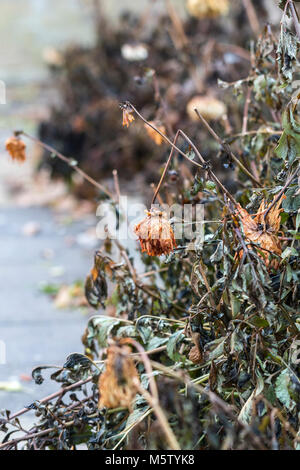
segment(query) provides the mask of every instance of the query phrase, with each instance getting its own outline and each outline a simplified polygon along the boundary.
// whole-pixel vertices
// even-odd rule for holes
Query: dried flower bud
[[[200,19],[207,18],[213,18],[222,15],[227,15],[229,8],[229,0],[187,0],[187,9],[190,15]]]
[[[136,225],[134,230],[140,241],[142,252],[146,252],[150,256],[160,256],[164,254],[168,254],[174,250],[177,247],[173,231],[167,217],[166,213],[156,209],[152,209],[149,211],[145,211],[148,216]]]
[[[194,346],[190,351],[189,356],[189,360],[191,360],[194,364],[198,364],[203,362],[203,356],[200,350],[197,346]]]
[[[195,112],[196,108],[202,116],[208,121],[215,120],[222,118],[226,113],[227,109],[225,104],[221,101],[213,97],[209,96],[195,96],[187,103],[187,113],[191,120],[195,121],[199,120]]]
[[[123,112],[123,126],[128,128],[131,122],[133,122],[135,119],[133,115],[133,111],[128,103],[122,103],[120,106]]]
[[[164,141],[163,137],[157,132],[146,124],[144,125],[150,138],[156,143],[156,145],[160,146]],[[161,133],[165,134],[166,132],[166,130],[164,126],[162,125],[156,125],[156,123],[151,121],[150,124],[154,125]]]
[[[198,364],[203,362],[203,356],[202,351],[200,347],[200,334],[198,333],[192,333],[192,337],[194,344],[194,345],[190,351],[189,354],[189,360],[191,360],[194,364]]]
[[[26,144],[19,138],[15,136],[13,136],[6,141],[6,149],[9,153],[13,160],[15,160],[21,163],[23,163],[26,159],[26,154],[25,152],[26,148]]]
[[[100,375],[99,382],[99,408],[112,408],[125,407],[130,408],[137,392],[137,388],[136,385],[139,380],[137,371],[134,363],[132,359],[129,355],[131,350],[127,345],[123,346],[113,345],[108,348],[105,372]]]
[[[95,264],[89,276],[87,277],[85,285],[85,294],[86,298],[89,303],[93,308],[98,309],[101,305],[104,306],[104,301],[107,296],[107,283],[104,274],[105,267],[104,264],[96,253],[95,258]]]

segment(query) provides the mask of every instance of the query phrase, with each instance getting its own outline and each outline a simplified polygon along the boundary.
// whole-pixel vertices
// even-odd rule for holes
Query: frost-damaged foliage
[[[292,80],[299,70],[297,65],[298,39],[287,28],[283,20],[279,43],[267,26],[256,45],[250,76],[240,82],[221,85],[234,93],[243,105],[246,94],[250,97],[248,105],[234,108],[243,118],[243,133],[237,129],[223,138],[221,151],[232,165],[231,146],[244,166],[256,177],[257,185],[245,173],[241,166],[236,168],[237,192],[230,199],[211,178],[210,165],[203,165],[194,176],[183,161],[175,162],[169,176],[177,175],[176,190],[172,190],[171,179],[161,190],[161,196],[174,203],[204,204],[206,218],[204,243],[192,251],[187,249],[189,240],[182,239],[171,254],[160,258],[141,254],[146,272],[137,274],[131,255],[117,242],[122,261],[115,262],[111,257],[108,242],[95,254],[95,264],[86,282],[87,299],[96,310],[102,305],[104,309],[90,319],[83,337],[84,354],[71,355],[63,367],[52,375],[52,379],[63,385],[65,391],[31,405],[40,419],[30,433],[14,441],[9,422],[18,429],[17,415],[3,414],[2,429],[8,431],[2,447],[12,448],[20,442],[28,448],[71,449],[84,442],[90,449],[275,449],[300,449],[299,415],[300,411],[300,320],[299,316],[300,290],[299,228],[300,223],[299,160],[300,125],[298,114],[298,92]],[[114,408],[98,408],[98,402],[111,403],[106,383],[114,383],[114,404],[118,405],[118,389],[124,403]],[[137,391],[132,403],[124,405],[131,396],[128,385]],[[33,375],[37,383],[43,381],[40,367]],[[106,368],[105,379],[99,380]]]

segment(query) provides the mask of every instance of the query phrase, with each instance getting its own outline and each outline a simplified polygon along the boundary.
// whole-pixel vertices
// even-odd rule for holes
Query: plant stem
[[[170,446],[171,450],[180,450],[180,446],[174,433],[173,432],[165,415],[157,400],[152,397],[140,384],[136,384],[139,391],[149,403],[157,417],[157,418],[160,423],[161,427],[165,434]]]
[[[79,381],[65,388],[60,389],[59,391],[52,394],[46,397],[39,401],[40,404],[44,404],[58,397],[62,396],[69,391],[73,390],[75,388],[79,387],[92,381],[92,377],[87,378],[89,379]],[[11,421],[16,418],[32,410],[29,409],[31,408],[23,408],[23,409],[7,418],[7,422]]]
[[[290,8],[296,33],[299,40],[300,40],[300,27],[297,13],[295,8],[294,3],[292,0],[288,0],[288,4]]]
[[[130,102],[126,102],[126,105],[130,107],[143,122],[155,131],[170,145],[181,155],[187,160],[191,163],[199,168],[203,169],[202,165],[190,160],[190,158],[181,150],[175,145],[173,143],[170,139],[157,128],[143,117]]]
[[[53,154],[58,158],[67,164],[72,168],[86,180],[98,189],[100,190],[113,200],[116,201],[115,197],[106,187],[99,183],[81,169],[76,165],[74,165],[74,160],[71,158],[66,157],[66,156],[59,152],[51,146],[42,142],[38,138],[34,137],[23,131],[16,131],[14,135],[23,135],[37,144],[41,147]]]
[[[251,27],[255,35],[258,36],[260,31],[260,27],[257,15],[254,7],[251,0],[243,0],[244,7],[246,11],[249,21]]]
[[[195,145],[191,140],[182,130],[178,130],[178,132],[189,144],[193,149],[200,160],[201,164],[199,164],[192,160],[182,151],[166,136],[158,129],[153,125],[146,120],[135,108],[130,102],[126,102],[126,106],[130,107],[137,115],[142,121],[154,130],[164,138],[171,146],[175,150],[192,164],[206,171],[209,176],[217,185],[221,190],[226,197],[238,208],[238,203],[220,181],[214,173],[210,167],[210,164],[204,159],[199,151]]]
[[[212,136],[219,144],[221,147],[232,159],[239,167],[257,186],[261,186],[260,181],[257,179],[255,177],[243,164],[235,155],[228,144],[222,141],[222,140],[211,127],[205,119],[199,112],[196,108],[195,112],[200,120]]]
[[[280,192],[278,194],[267,210],[259,214],[265,214],[264,217],[265,220],[267,216],[270,211],[280,199],[281,197],[284,193],[287,188],[298,174],[300,170],[300,165],[297,166],[299,167],[295,171],[287,180],[284,186]]]

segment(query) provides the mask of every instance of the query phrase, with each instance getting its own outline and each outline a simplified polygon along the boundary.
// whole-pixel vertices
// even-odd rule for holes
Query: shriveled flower
[[[152,209],[149,211],[145,211],[148,216],[135,226],[134,230],[140,241],[142,252],[146,252],[150,256],[160,256],[164,254],[168,254],[174,250],[177,246],[172,228],[165,212],[163,212],[157,209]]]
[[[139,380],[138,373],[132,358],[130,356],[131,348],[125,345],[121,346],[116,344],[108,348],[105,372],[100,375],[99,382],[99,403],[98,405],[100,409],[104,407],[114,409],[114,408],[123,407],[130,408],[137,392],[137,384]]]
[[[280,214],[283,210],[280,206],[285,196],[283,195],[265,217],[265,213],[272,203],[268,204],[263,200],[256,215],[253,217],[243,208],[239,204],[238,209],[238,213],[240,217],[246,240],[255,244],[262,249],[263,254],[258,254],[265,260],[267,267],[269,264],[269,256],[270,252],[280,256],[282,252],[281,243],[278,234],[280,227],[281,217],[280,219]],[[275,261],[271,266],[275,267],[278,263]]]
[[[135,119],[133,115],[133,111],[130,106],[126,103],[124,103],[120,105],[120,106],[123,112],[123,126],[128,128],[131,122],[133,122]]]
[[[193,346],[189,353],[189,360],[190,360],[195,364],[199,364],[203,362],[203,357],[202,353],[198,347],[197,346]]]
[[[26,144],[18,137],[14,136],[7,139],[5,146],[6,144],[6,149],[9,153],[13,160],[15,160],[21,163],[23,163],[26,159],[26,154],[25,152],[26,148]]]
[[[190,15],[200,19],[207,18],[213,18],[222,15],[227,15],[229,8],[229,0],[187,0],[187,9]]]
[[[107,283],[105,277],[105,266],[100,256],[96,252],[95,259],[95,263],[93,268],[91,272],[88,276],[85,283],[85,295],[88,302],[93,308],[97,309],[101,306],[104,306],[104,302],[107,297]]]
[[[156,144],[156,145],[160,146],[164,141],[163,137],[157,132],[152,128],[146,124],[144,125],[149,136]],[[157,125],[155,122],[151,121],[150,124],[154,125],[161,133],[165,134],[166,132],[166,130],[164,126],[162,125]]]
[[[192,333],[192,337],[194,344],[189,353],[189,360],[190,360],[195,364],[199,364],[203,362],[203,355],[202,351],[200,347],[200,334],[198,333]]]
[[[208,121],[216,120],[222,118],[226,113],[227,109],[225,104],[221,101],[213,97],[209,96],[204,96],[196,95],[188,102],[187,107],[187,113],[191,120],[195,121],[199,120],[195,112],[196,108],[202,116]]]

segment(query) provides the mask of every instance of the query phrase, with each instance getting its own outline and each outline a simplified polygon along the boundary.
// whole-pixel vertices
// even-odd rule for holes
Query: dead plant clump
[[[133,115],[124,113],[123,126],[119,116],[118,104],[128,99],[151,121],[163,126],[170,135],[179,128],[189,130],[189,137],[201,140],[204,144],[202,150],[229,183],[233,178],[233,169],[225,153],[216,159],[215,146],[208,140],[205,130],[200,126],[192,108],[195,102],[202,113],[216,124],[218,130],[223,130],[226,120],[226,114],[230,113],[234,121],[238,120],[236,105],[233,112],[226,107],[233,101],[219,91],[217,79],[230,82],[247,77],[250,63],[249,40],[252,36],[246,13],[241,1],[221,2],[213,0],[194,2],[206,6],[210,12],[223,13],[230,2],[230,24],[217,14],[204,13],[202,20],[189,14],[182,23],[170,1],[168,10],[158,16],[153,10],[144,13],[156,19],[144,26],[145,16],[137,17],[131,12],[124,12],[117,27],[112,25],[102,12],[97,26],[98,38],[93,48],[73,47],[60,53],[60,61],[48,60],[55,80],[59,76],[60,92],[62,105],[53,109],[51,119],[40,124],[39,138],[67,155],[72,155],[82,168],[97,179],[110,176],[113,169],[120,170],[121,182],[141,173],[148,184],[155,179],[168,148],[158,134],[152,133],[151,128],[144,132],[137,126],[129,125]],[[73,168],[68,168],[56,159],[50,158],[48,154],[41,164],[51,168],[54,175],[65,175],[69,180]],[[95,196],[85,182],[76,189],[78,194]],[[260,0],[254,1],[259,17],[267,19],[267,14]],[[187,14],[190,7],[187,2]]]
[[[294,450],[300,448],[300,337],[300,288],[299,231],[300,223],[299,158],[300,152],[299,93],[295,93],[294,79],[299,70],[299,23],[293,12],[293,2],[280,1],[282,19],[279,28],[260,25],[261,33],[249,52],[248,46],[254,34],[247,28],[240,28],[241,17],[246,24],[247,14],[240,5],[250,2],[204,2],[210,8],[209,19],[202,20],[203,11],[196,8],[198,2],[187,2],[197,17],[181,22],[174,9],[158,21],[151,33],[134,37],[139,49],[126,49],[126,57],[150,51],[148,58],[134,65],[120,55],[120,45],[131,43],[133,18],[123,17],[122,27],[113,33],[105,22],[96,51],[68,51],[64,62],[73,95],[64,111],[57,111],[57,125],[46,123],[41,133],[65,143],[68,156],[76,148],[88,156],[82,164],[92,169],[91,158],[101,168],[115,166],[117,154],[121,166],[130,153],[131,173],[139,157],[164,166],[145,218],[134,228],[141,245],[134,253],[109,236],[95,254],[94,265],[85,285],[86,297],[97,314],[90,318],[83,336],[84,354],[71,354],[62,367],[50,376],[65,390],[30,405],[39,418],[34,427],[15,440],[10,426],[20,429],[17,417],[27,412],[27,408],[14,415],[4,411],[0,420],[1,429],[6,435],[0,448],[51,449],[73,449],[82,442],[91,450],[112,449],[187,449],[202,450],[219,449]],[[202,95],[210,96],[218,78],[222,78],[216,97],[228,107],[227,115],[210,118],[195,100],[186,114],[186,106],[192,97]],[[185,224],[184,215],[166,214],[163,204],[190,205],[194,230],[192,239],[185,233],[175,239],[175,223]],[[100,200],[107,198],[119,217],[123,210],[116,197],[119,187],[116,171],[114,177],[115,190],[109,190],[99,182],[96,174],[84,176],[97,190]],[[58,151],[54,160],[82,172],[77,154],[75,163]],[[264,19],[261,3],[253,1],[251,26]],[[80,132],[65,127],[77,113],[85,123]],[[230,68],[224,62],[224,35],[230,31]],[[195,212],[199,206],[205,207],[202,238]],[[37,384],[43,381],[42,366],[32,372]],[[112,243],[119,249],[119,259],[112,258]],[[229,168],[231,183],[222,171],[222,165]],[[96,57],[100,68],[86,67]],[[75,142],[68,132],[77,136],[81,144],[72,148]],[[40,141],[35,141],[47,151],[53,149]],[[124,129],[117,99],[122,103]],[[223,5],[222,11],[210,11],[217,5]],[[207,57],[205,73],[199,68]]]

